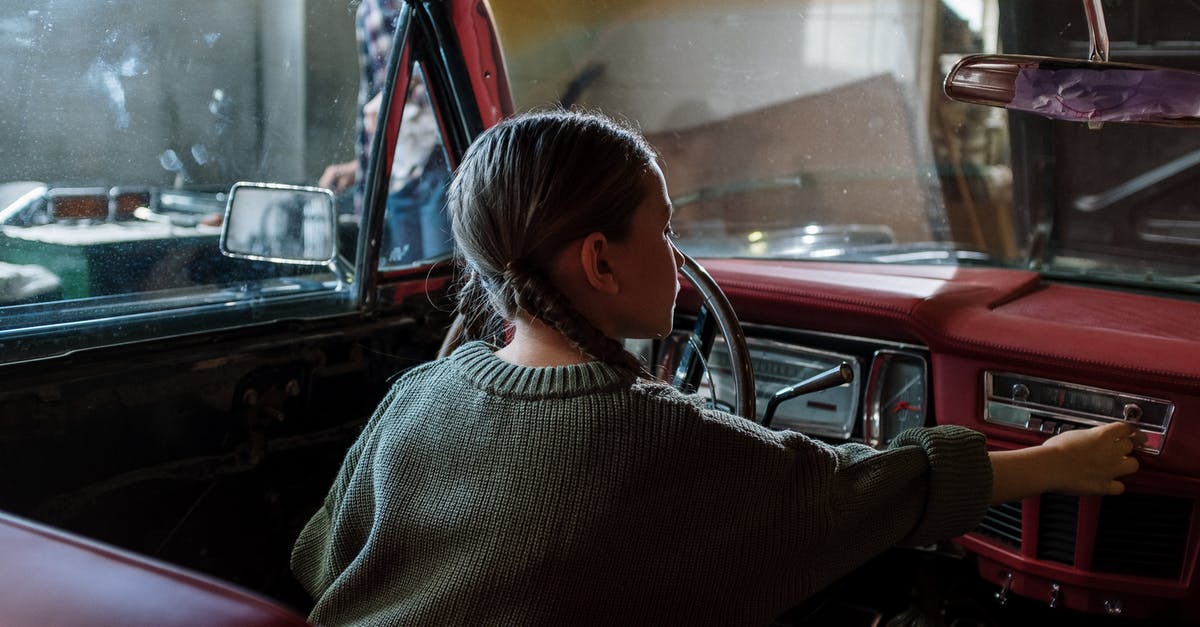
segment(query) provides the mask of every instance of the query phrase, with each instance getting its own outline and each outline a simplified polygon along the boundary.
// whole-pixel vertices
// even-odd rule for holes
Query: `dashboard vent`
[[[1077,533],[1079,501],[1078,497],[1059,494],[1048,493],[1041,496],[1040,505],[1037,551],[1038,559],[1072,565],[1075,560],[1075,542]]]
[[[1022,541],[1022,509],[1021,500],[988,507],[984,517],[976,531],[981,534],[1019,548]]]
[[[1178,579],[1182,568],[1193,507],[1192,499],[1142,494],[1117,495],[1102,498],[1093,564],[1094,571],[1159,578]]]

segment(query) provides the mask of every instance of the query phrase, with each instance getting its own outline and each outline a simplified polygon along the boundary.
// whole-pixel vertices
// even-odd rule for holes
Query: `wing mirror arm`
[[[848,362],[842,362],[837,366],[790,386],[785,387],[774,393],[768,402],[762,420],[762,424],[769,427],[778,406],[784,402],[799,396],[839,386],[854,381],[854,370]]]

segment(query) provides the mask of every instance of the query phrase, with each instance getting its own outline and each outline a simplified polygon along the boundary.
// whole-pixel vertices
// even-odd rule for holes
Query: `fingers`
[[[1116,476],[1128,475],[1137,472],[1140,467],[1140,463],[1135,457],[1129,456],[1121,459],[1118,463]]]
[[[1115,422],[1095,428],[1098,432],[1106,436],[1114,438],[1129,438],[1137,432],[1135,428],[1127,423],[1123,422]]]
[[[368,136],[374,135],[382,98],[382,91],[368,101],[363,108],[363,118],[364,130]]]
[[[332,189],[338,191],[345,189],[353,184],[357,166],[357,162],[352,161],[343,163],[330,165],[326,167],[318,181],[318,186]]]
[[[1123,482],[1116,480],[1111,480],[1103,492],[1106,495],[1121,495],[1125,490],[1125,486]]]

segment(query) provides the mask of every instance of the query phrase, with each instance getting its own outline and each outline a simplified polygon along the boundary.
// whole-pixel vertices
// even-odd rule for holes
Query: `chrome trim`
[[[1116,422],[1126,422],[1136,427],[1145,436],[1145,441],[1137,447],[1138,451],[1155,455],[1161,454],[1175,407],[1172,401],[1120,391],[1006,372],[984,371],[984,395],[983,420],[992,424],[1050,435],[1061,432],[1066,424],[1070,428],[1100,426]],[[1029,400],[1029,388],[1040,384],[1064,391],[1106,396],[1113,400],[1117,415],[1053,406]],[[1001,393],[995,389],[997,377],[1008,377],[1017,380],[1017,384],[1023,391],[1019,398]],[[1128,408],[1131,403],[1138,407],[1157,406],[1162,412],[1162,425],[1143,421],[1146,411],[1133,412]]]
[[[756,420],[756,398],[753,368],[746,342],[746,336],[729,301],[716,282],[702,266],[689,256],[681,252],[684,262],[679,270],[692,284],[700,294],[712,312],[722,335],[727,339],[726,344],[731,360],[731,369],[734,379],[734,406],[737,414],[753,421]]]
[[[881,407],[883,377],[897,358],[911,358],[919,361],[922,369],[922,388],[926,406],[929,402],[929,369],[928,362],[923,354],[906,350],[880,349],[875,352],[872,358],[871,369],[866,382],[863,433],[864,443],[875,448],[882,448],[890,439],[883,432],[883,421]],[[928,419],[928,410],[923,412],[923,418]]]
[[[226,201],[219,240],[220,253],[229,257],[259,261],[297,265],[319,266],[328,268],[340,277],[338,270],[336,199],[333,192],[327,188],[262,182],[237,181],[231,187]],[[236,191],[241,188],[287,191],[303,193],[315,193],[325,196],[329,207],[328,221],[332,228],[330,235],[333,241],[333,251],[328,259],[293,259],[233,251],[227,248],[227,237],[232,209]]]
[[[852,370],[854,380],[844,385],[849,386],[848,406],[845,412],[838,412],[838,422],[824,421],[805,421],[786,416],[778,417],[773,424],[774,428],[800,431],[806,434],[843,440],[849,439],[859,418],[861,399],[861,378],[862,361],[855,355],[841,353],[770,339],[749,336],[746,343],[752,360],[760,368],[774,364],[787,365],[799,360],[816,363],[812,375],[843,362],[848,364]],[[760,371],[756,376],[757,386],[755,400],[766,404],[775,392],[802,380],[803,376],[792,379],[778,376],[778,387],[773,389],[763,383],[767,378],[766,373]],[[713,355],[723,352],[725,343],[719,336],[714,342]],[[715,372],[724,374],[725,366],[712,367],[711,358],[708,378],[711,383]],[[767,359],[755,359],[753,353],[772,353]],[[813,393],[819,394],[828,390]]]
[[[913,351],[928,352],[929,350],[927,346],[896,341],[835,333],[757,323],[748,323],[742,322],[742,327],[751,335],[756,335],[763,332],[810,336],[816,338],[825,338],[835,340],[853,342],[889,348],[901,351]]]

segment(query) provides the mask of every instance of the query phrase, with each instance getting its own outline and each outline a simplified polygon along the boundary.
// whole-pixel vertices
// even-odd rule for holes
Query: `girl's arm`
[[[1064,432],[1049,439],[1041,445],[1012,451],[994,451],[989,453],[993,471],[993,491],[991,501],[994,505],[1045,492],[1062,492],[1081,495],[1088,494],[1112,495],[1124,492],[1124,484],[1115,478],[1138,471],[1138,460],[1130,455],[1135,445],[1136,431],[1125,423],[1118,422],[1099,427]]]

